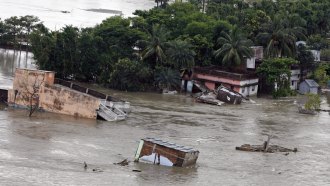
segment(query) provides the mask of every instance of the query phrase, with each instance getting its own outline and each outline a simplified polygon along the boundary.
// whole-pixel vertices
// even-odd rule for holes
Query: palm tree
[[[304,30],[299,24],[298,26],[298,20],[296,23],[292,21],[286,21],[279,16],[274,18],[273,22],[265,26],[267,27],[266,31],[258,34],[257,37],[259,41],[267,41],[265,52],[267,57],[294,57],[296,53],[296,44],[297,38],[305,39]],[[295,19],[295,16],[289,16],[290,19]],[[302,21],[304,20],[299,20]]]
[[[142,53],[142,59],[144,60],[148,58],[154,58],[156,64],[161,63],[163,63],[165,60],[166,59],[165,50],[167,43],[167,39],[169,35],[169,32],[165,30],[165,28],[164,27],[157,24],[158,25],[153,25],[151,34],[150,32],[147,40],[144,40],[138,41],[142,44],[146,46]]]
[[[252,42],[245,37],[238,29],[239,28],[234,28],[229,34],[225,32],[221,32],[221,36],[219,37],[217,41],[218,43],[221,47],[217,50],[214,52],[215,58],[219,58],[222,57],[222,64],[229,66],[238,65],[240,64],[245,60],[243,59],[252,57],[252,51],[250,47]]]
[[[178,87],[180,84],[181,76],[180,78],[180,73],[176,70],[174,70],[170,68],[160,68],[156,70],[159,71],[155,73],[155,81],[161,89],[171,90],[172,87]]]
[[[165,7],[168,3],[169,0],[155,0],[155,3],[157,3],[157,7],[156,5],[157,9],[159,7]],[[160,4],[160,5],[159,6],[159,4]]]
[[[194,65],[194,57],[196,54],[192,49],[193,46],[189,43],[185,41],[179,40],[175,40],[169,43],[169,48],[167,51],[167,55],[170,63],[172,63],[177,69],[181,69],[181,68],[190,70]]]

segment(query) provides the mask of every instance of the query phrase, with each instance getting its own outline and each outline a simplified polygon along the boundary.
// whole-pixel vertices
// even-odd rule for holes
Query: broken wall
[[[46,84],[51,85],[55,84],[54,83],[55,73],[50,71],[43,71],[27,69],[16,69],[13,84],[13,89],[9,90],[8,91],[8,103],[10,104],[14,104],[22,106],[30,106],[30,102],[32,99],[32,105],[37,104],[39,95],[39,89]]]
[[[40,96],[40,107],[47,111],[57,113],[63,114],[70,115],[77,117],[91,118],[96,119],[97,115],[96,111],[99,107],[100,103],[99,99],[73,90],[59,85],[54,85],[52,86],[46,85],[41,89]]]

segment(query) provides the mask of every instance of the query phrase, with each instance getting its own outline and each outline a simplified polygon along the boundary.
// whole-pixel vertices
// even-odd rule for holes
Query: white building
[[[246,59],[246,68],[249,69],[256,69],[256,61],[261,61],[263,58],[263,47],[261,46],[251,46],[253,47],[249,47],[251,48],[253,52],[253,56],[250,58]]]
[[[299,69],[296,70],[291,70],[290,86],[291,90],[297,90],[298,88],[299,81],[300,79],[300,74],[301,76],[300,71]]]

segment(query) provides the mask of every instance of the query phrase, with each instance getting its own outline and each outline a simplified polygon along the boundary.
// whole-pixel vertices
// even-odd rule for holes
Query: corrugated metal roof
[[[163,146],[177,150],[188,153],[191,152],[195,152],[197,151],[198,153],[198,150],[194,149],[193,148],[180,145],[177,145],[177,144],[166,141],[164,141],[160,139],[152,138],[148,137],[143,139],[142,140],[157,144]]]
[[[306,83],[311,87],[319,87],[319,86],[314,80],[310,79],[305,79]]]

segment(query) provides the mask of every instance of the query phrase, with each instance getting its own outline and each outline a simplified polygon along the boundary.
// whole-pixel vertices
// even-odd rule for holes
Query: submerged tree
[[[307,96],[307,100],[305,104],[304,103],[304,108],[308,110],[315,110],[320,109],[321,102],[320,97],[318,94],[312,94],[310,93],[305,96]]]
[[[40,100],[39,94],[41,87],[44,84],[45,80],[45,76],[40,77],[39,75],[35,74],[33,78],[34,79],[29,79],[29,77],[25,78],[23,82],[19,82],[20,86],[20,88],[21,86],[23,91],[20,93],[23,99],[23,100],[28,102],[28,109],[29,113],[28,116],[31,117],[36,110],[39,109],[39,98]]]

